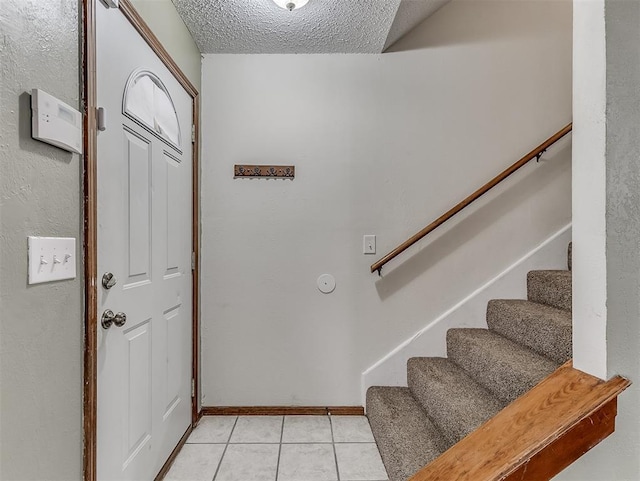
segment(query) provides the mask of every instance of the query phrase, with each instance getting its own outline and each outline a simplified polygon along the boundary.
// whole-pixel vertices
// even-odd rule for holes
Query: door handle
[[[101,324],[104,329],[109,329],[113,323],[118,327],[122,327],[126,322],[127,318],[125,313],[119,311],[116,315],[112,310],[108,309],[104,311],[101,320]]]
[[[102,284],[104,288],[108,290],[115,286],[117,282],[117,280],[113,274],[109,272],[108,272],[103,275],[102,280]]]

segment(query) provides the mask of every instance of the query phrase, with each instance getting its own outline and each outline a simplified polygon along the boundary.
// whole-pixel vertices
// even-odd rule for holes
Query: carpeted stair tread
[[[407,365],[408,385],[415,399],[419,402],[430,418],[451,445],[455,444],[501,410],[505,405],[483,387],[470,378],[466,372],[447,358],[429,357],[411,358]]]
[[[527,276],[527,292],[528,300],[535,302],[570,311],[572,307],[572,282],[571,271],[567,270],[539,270],[529,272]]]
[[[448,358],[466,371],[468,375],[487,389],[503,402],[509,403],[529,390],[558,367],[557,363],[523,346],[487,329],[460,328],[447,330],[447,348]]]
[[[406,387],[380,387],[376,386],[368,389],[366,398],[367,414],[377,444],[388,474],[391,481],[405,481],[414,474],[441,454],[448,446],[446,440],[430,420]]]
[[[490,300],[487,307],[487,322],[490,329],[511,340],[519,343],[561,364],[571,358],[572,352],[572,320],[570,311],[559,309],[546,305],[524,300]]]

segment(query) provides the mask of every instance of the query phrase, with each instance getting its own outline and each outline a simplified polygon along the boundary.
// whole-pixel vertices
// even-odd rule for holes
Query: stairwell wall
[[[552,148],[540,164],[533,162],[461,216],[385,268],[382,279],[369,273],[369,265],[569,122],[571,118],[571,1],[451,1],[383,55],[206,55],[203,62],[202,249],[202,345],[204,405],[360,405],[360,374],[377,360],[570,222],[570,139]],[[295,164],[296,180],[233,180],[233,164]],[[338,285],[332,294],[321,294],[315,280],[322,273],[333,273]],[[362,255],[362,235],[377,234],[377,256]]]

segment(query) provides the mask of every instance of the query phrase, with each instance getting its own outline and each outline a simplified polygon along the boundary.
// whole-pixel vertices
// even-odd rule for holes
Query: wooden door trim
[[[98,0],[82,0],[82,102],[84,114],[84,171],[83,175],[84,261],[84,295],[85,299],[83,397],[83,477],[85,481],[97,481],[97,339],[98,319],[97,222],[97,128],[96,120],[97,102],[96,7]],[[195,383],[195,394],[192,398],[192,416],[190,429],[196,425],[200,416],[198,411],[199,385],[199,188],[199,93],[133,6],[129,0],[120,0],[120,10],[153,51],[192,98],[193,114],[192,122],[195,127],[195,137],[192,149],[193,164],[192,179],[192,210],[193,214],[192,249],[194,256],[194,268],[192,272],[192,378]]]
[[[84,230],[83,248],[84,252],[84,294],[85,298],[84,315],[84,359],[83,382],[83,475],[85,481],[95,481],[97,460],[97,323],[97,206],[97,127],[96,122],[97,98],[96,51],[96,0],[83,0],[82,39],[82,73],[83,77],[82,96],[82,103],[84,111],[84,140],[83,206]]]

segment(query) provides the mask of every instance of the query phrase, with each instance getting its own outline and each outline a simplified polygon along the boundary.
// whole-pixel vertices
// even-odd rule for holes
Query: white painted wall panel
[[[578,240],[574,246],[573,316],[580,321],[575,323],[573,331],[574,361],[575,367],[603,379],[607,377],[606,321],[607,317],[606,234],[606,153],[606,62],[604,0],[575,1],[574,10],[574,53],[573,57],[574,81],[573,93],[574,104],[573,175],[573,222],[574,238]]]

